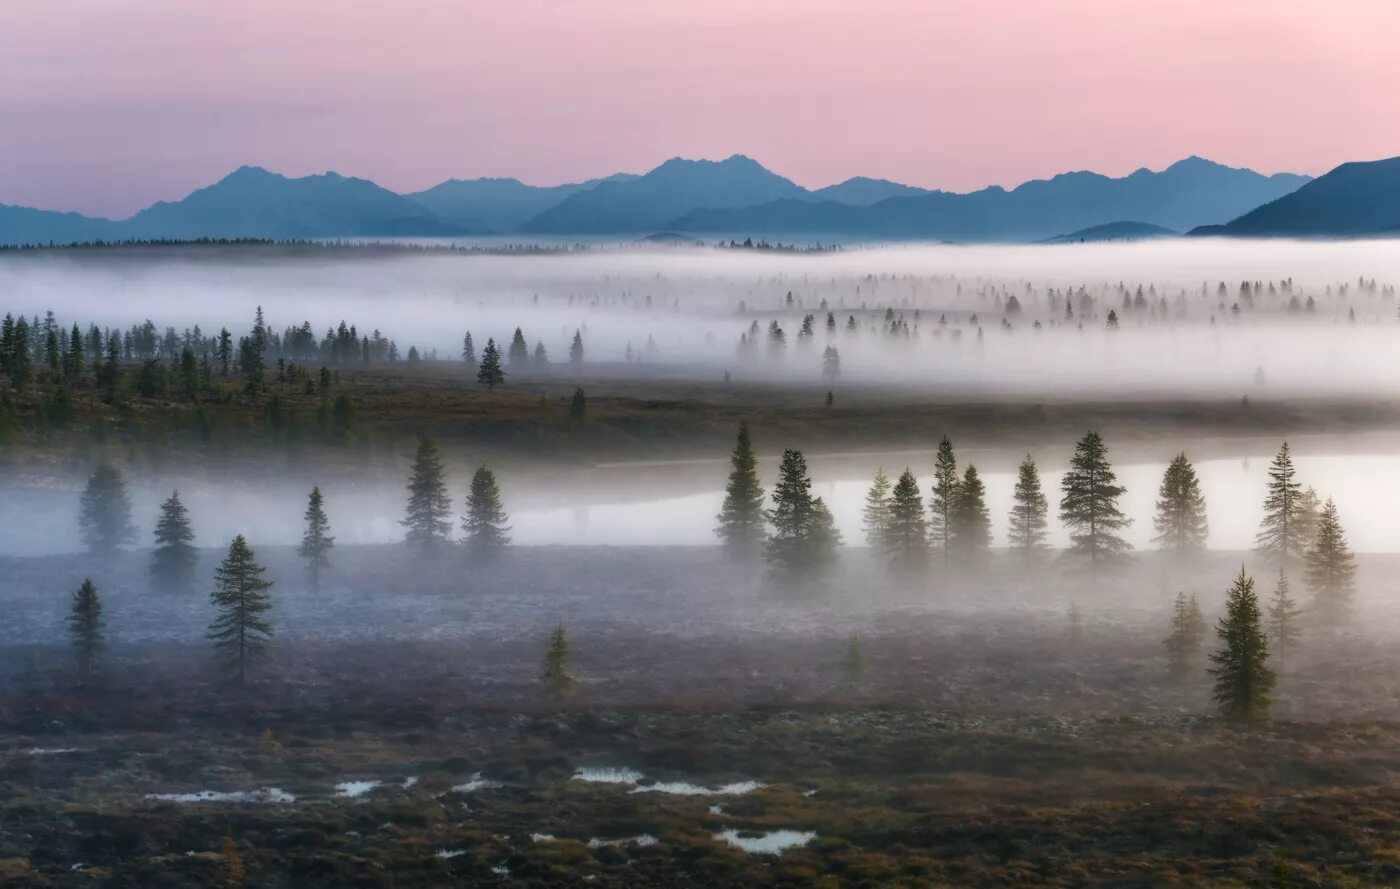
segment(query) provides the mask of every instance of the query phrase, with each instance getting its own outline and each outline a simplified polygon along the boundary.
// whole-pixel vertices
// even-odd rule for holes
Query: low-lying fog
[[[633,463],[523,477],[505,471],[498,474],[515,544],[525,545],[714,545],[713,529],[729,467],[725,454],[710,461]],[[244,533],[254,545],[291,545],[301,538],[306,491],[320,483],[335,536],[341,544],[400,542],[403,536],[406,466],[402,477],[383,476],[353,484],[296,476],[256,484],[212,483],[188,478],[134,478],[129,484],[143,547],[148,545],[160,502],[177,486],[191,513],[199,546],[222,547],[235,534]],[[1400,504],[1393,495],[1400,486],[1400,441],[1380,436],[1368,444],[1369,453],[1335,453],[1333,440],[1302,437],[1290,441],[1300,483],[1336,500],[1352,549],[1361,552],[1395,552],[1400,545],[1393,530],[1400,526]],[[1207,500],[1211,549],[1251,550],[1259,527],[1269,465],[1278,443],[1247,439],[1229,444],[1239,455],[1193,461]],[[0,556],[76,551],[80,491],[85,478],[75,476],[62,489],[9,488],[0,504]],[[893,479],[907,466],[915,470],[926,498],[931,488],[933,452],[810,456],[814,491],[829,503],[847,545],[865,546],[860,513],[871,478],[881,465]],[[1152,549],[1154,506],[1168,456],[1157,462],[1116,462],[1119,483],[1127,488],[1120,505],[1135,522],[1123,536],[1139,549]],[[961,464],[974,463],[984,479],[995,545],[1004,546],[1016,465],[1024,451],[965,449],[958,453]],[[1033,449],[1051,507],[1050,545],[1063,546],[1069,539],[1055,517],[1069,453]],[[460,514],[472,466],[448,465],[456,511]],[[768,491],[776,474],[777,455],[764,455],[759,467]],[[646,481],[627,477],[645,469]]]
[[[649,365],[712,380],[729,371],[736,380],[779,378],[829,385],[821,370],[827,345],[838,350],[841,382],[912,386],[942,395],[1008,393],[1047,399],[1136,394],[1241,397],[1248,394],[1400,392],[1400,332],[1393,286],[1400,278],[1400,254],[1393,241],[1299,242],[1179,239],[1106,245],[889,247],[811,254],[711,249],[594,248],[555,255],[421,254],[264,255],[261,248],[16,252],[0,255],[0,310],[41,316],[51,308],[60,322],[126,329],[149,318],[161,329],[246,332],[260,304],[273,331],[308,322],[317,334],[346,320],[364,334],[377,329],[399,344],[447,359],[458,356],[464,332],[472,332],[478,351],[490,337],[504,345],[519,326],[531,348],[541,342],[555,365],[565,361],[575,329],[582,332],[589,362],[622,364],[631,355],[643,377]],[[768,330],[776,321],[786,342],[774,349]],[[740,353],[740,336],[757,333],[752,350]],[[805,316],[813,316],[814,336],[799,336]],[[1108,330],[1110,309],[1118,315],[1118,330]]]

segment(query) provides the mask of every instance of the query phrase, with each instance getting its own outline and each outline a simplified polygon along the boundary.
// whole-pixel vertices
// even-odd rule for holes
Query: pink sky
[[[1235,166],[1320,173],[1340,162],[1400,155],[1400,2],[1387,0],[845,0],[241,0],[6,0],[0,4],[0,202],[123,216],[156,199],[175,199],[247,162],[295,176],[333,169],[399,190],[417,190],[449,177],[510,176],[542,185],[652,167],[670,156],[720,157],[742,152],[804,185],[820,187],[858,173],[960,191],[1084,168],[1119,175],[1197,154]]]

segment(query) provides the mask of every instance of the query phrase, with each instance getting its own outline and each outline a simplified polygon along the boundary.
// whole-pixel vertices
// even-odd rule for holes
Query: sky
[[[862,174],[958,191],[1087,169],[1118,176],[1195,154],[1237,167],[1320,174],[1339,163],[1400,155],[1400,57],[1389,44],[1400,29],[1400,4],[1389,0],[661,0],[96,0],[5,0],[0,3],[0,202],[122,217],[156,200],[175,200],[247,163],[295,176],[332,170],[411,192],[453,177],[510,176],[545,185],[649,168],[672,156],[719,158],[740,152],[810,188]]]

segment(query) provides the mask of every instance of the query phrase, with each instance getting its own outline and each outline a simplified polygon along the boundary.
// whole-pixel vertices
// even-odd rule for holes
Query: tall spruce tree
[[[576,369],[580,368],[584,362],[585,350],[583,340],[580,331],[576,329],[575,333],[571,342],[569,355],[570,365]]]
[[[245,684],[248,665],[263,655],[271,644],[273,625],[267,614],[271,608],[270,590],[274,583],[263,578],[265,569],[256,562],[255,556],[242,534],[233,538],[227,555],[215,573],[215,587],[210,597],[217,613],[208,630],[207,637],[212,642],[219,665],[226,678],[240,685]]]
[[[933,545],[942,550],[945,568],[950,559],[952,548],[952,517],[956,502],[957,490],[959,483],[955,456],[950,439],[945,434],[940,441],[935,460],[934,480],[930,504],[932,515],[930,526],[930,535]]]
[[[1250,722],[1266,718],[1271,704],[1270,694],[1275,684],[1275,675],[1268,665],[1269,648],[1252,579],[1247,576],[1242,566],[1236,581],[1227,594],[1226,612],[1217,625],[1217,631],[1222,647],[1210,656],[1213,666],[1209,671],[1214,678],[1214,698],[1222,716],[1233,721]]]
[[[1267,629],[1269,637],[1280,661],[1284,658],[1286,654],[1297,646],[1301,636],[1300,622],[1302,611],[1291,596],[1290,585],[1284,571],[1280,569],[1278,582],[1272,595],[1268,610]]]
[[[908,574],[919,573],[927,567],[928,553],[928,534],[923,499],[916,477],[907,466],[893,489],[889,502],[887,522],[882,538],[883,549],[893,570]]]
[[[569,671],[568,667],[572,652],[570,643],[563,623],[561,620],[552,631],[539,678],[542,684],[546,696],[549,700],[560,703],[571,697],[578,690],[579,682]]]
[[[977,569],[984,566],[988,558],[991,540],[989,512],[985,504],[985,488],[975,467],[969,464],[957,487],[951,519],[952,545],[959,564],[966,569]]]
[[[1020,555],[1023,564],[1028,565],[1032,564],[1045,546],[1048,523],[1048,502],[1043,492],[1038,467],[1028,454],[1018,467],[1018,474],[1013,493],[1013,505],[1010,513],[1008,538],[1010,547]]]
[[[468,330],[464,335],[461,353],[461,358],[471,372],[475,372],[478,366],[478,362],[475,347],[471,333]]]
[[[1107,449],[1098,433],[1090,431],[1078,441],[1070,469],[1062,480],[1061,520],[1071,531],[1070,553],[1088,558],[1091,566],[1116,557],[1132,547],[1116,533],[1131,523],[1118,507],[1118,499],[1126,489],[1116,484],[1116,477],[1107,458]]]
[[[1191,678],[1199,668],[1200,656],[1206,633],[1206,624],[1194,594],[1189,599],[1184,592],[1178,592],[1174,604],[1171,631],[1163,643],[1167,650],[1170,678],[1174,683],[1182,684]]]
[[[767,541],[766,557],[776,574],[787,579],[807,578],[819,574],[835,557],[840,538],[831,515],[821,498],[812,496],[806,461],[799,450],[786,449],[781,460],[778,479],[772,495],[773,506],[765,515],[773,530]]]
[[[131,519],[131,504],[123,477],[119,471],[109,463],[103,462],[96,467],[81,497],[79,522],[81,538],[89,551],[95,554],[109,555],[136,538],[136,530]]]
[[[465,533],[465,546],[473,557],[483,559],[494,557],[510,542],[508,520],[494,473],[483,465],[477,469],[473,476],[466,502],[466,512],[462,520],[462,527]]]
[[[1318,522],[1323,510],[1323,504],[1315,488],[1307,487],[1302,493],[1300,500],[1300,508],[1298,516],[1299,534],[1306,545],[1310,545],[1316,538]]]
[[[314,486],[308,498],[308,505],[304,515],[305,529],[299,549],[299,553],[305,561],[311,584],[313,590],[318,590],[321,572],[330,566],[329,554],[334,546],[335,537],[329,534],[330,526],[324,507],[323,496],[318,486]]]
[[[764,504],[764,492],[757,475],[757,462],[747,424],[740,422],[736,437],[736,445],[731,457],[732,468],[728,480],[721,510],[717,517],[716,532],[725,548],[731,555],[746,560],[755,557],[763,548],[766,538]]]
[[[155,532],[155,542],[150,569],[150,576],[154,587],[167,591],[189,591],[193,587],[197,555],[192,543],[195,536],[188,517],[188,510],[183,504],[176,489],[161,505]]]
[[[523,371],[529,368],[529,348],[521,330],[518,326],[514,332],[508,351],[508,364],[512,371]]]
[[[866,495],[863,508],[863,529],[868,545],[879,552],[884,552],[885,533],[888,527],[890,514],[890,499],[892,483],[880,466]]]
[[[1318,520],[1316,541],[1306,554],[1305,579],[1313,595],[1313,609],[1321,623],[1332,625],[1344,622],[1350,617],[1354,588],[1355,560],[1349,549],[1334,501],[1329,497]]]
[[[447,541],[451,532],[451,501],[445,476],[445,468],[435,443],[425,435],[420,436],[408,486],[409,494],[406,517],[401,523],[408,529],[404,539],[408,544],[421,552],[434,550]]]
[[[89,680],[105,645],[104,626],[101,601],[95,586],[90,579],[85,578],[82,584],[73,594],[67,621],[80,679],[85,682]]]
[[[489,392],[497,386],[505,384],[506,374],[501,365],[499,350],[493,339],[488,339],[488,343],[482,353],[481,360],[477,370],[477,382],[487,386]]]
[[[1265,514],[1256,541],[1256,550],[1273,565],[1286,569],[1293,560],[1303,554],[1309,542],[1304,535],[1308,519],[1303,513],[1303,497],[1301,485],[1297,480],[1288,444],[1285,440],[1269,469],[1268,491],[1264,505]]]
[[[1154,525],[1158,535],[1153,539],[1161,548],[1179,556],[1197,553],[1204,549],[1208,533],[1208,525],[1204,499],[1195,470],[1184,453],[1179,453],[1168,465],[1159,490]]]

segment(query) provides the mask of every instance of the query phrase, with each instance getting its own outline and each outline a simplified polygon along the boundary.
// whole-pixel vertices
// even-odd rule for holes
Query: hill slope
[[[1400,157],[1375,161],[1345,163],[1294,192],[1257,208],[1223,225],[1202,227],[1191,231],[1191,235],[1327,237],[1362,236],[1394,232],[1400,225]]]
[[[591,189],[604,182],[625,182],[637,178],[630,174],[617,174],[611,177],[555,186],[531,186],[512,178],[480,178],[471,180],[451,179],[429,189],[404,196],[427,209],[442,221],[469,231],[481,233],[505,233],[517,231],[533,217],[559,204],[572,195]]]

